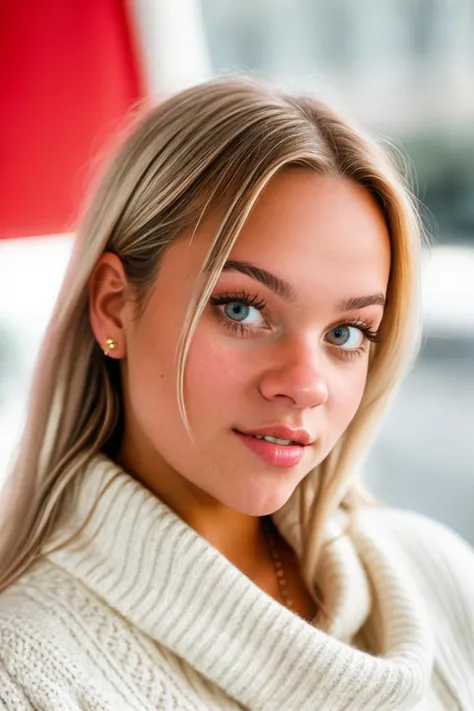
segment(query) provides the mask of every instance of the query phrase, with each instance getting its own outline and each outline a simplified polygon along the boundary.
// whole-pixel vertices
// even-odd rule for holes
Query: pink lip
[[[280,445],[255,438],[251,436],[234,430],[235,433],[245,445],[265,462],[274,466],[283,467],[292,467],[301,461],[305,453],[305,446],[301,445]]]

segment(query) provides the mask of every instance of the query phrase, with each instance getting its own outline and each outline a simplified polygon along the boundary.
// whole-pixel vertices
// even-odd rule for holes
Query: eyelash
[[[250,306],[255,308],[263,314],[265,314],[267,303],[264,299],[260,299],[258,294],[251,295],[247,292],[242,292],[225,293],[218,297],[211,297],[210,302],[216,307],[230,303],[236,302],[244,304],[246,306]],[[245,324],[230,320],[226,316],[222,320],[222,325],[231,331],[237,333],[243,337],[248,336],[256,329]],[[218,313],[221,315],[222,311],[217,309]]]
[[[363,334],[366,340],[370,342],[379,342],[381,339],[381,334],[380,330],[374,331],[368,323],[361,320],[353,320],[351,321],[346,321],[345,323],[337,325],[331,328],[336,328],[340,326],[350,326],[358,328]],[[343,358],[351,359],[359,356],[367,350],[365,346],[363,345],[358,348],[350,350],[346,350],[333,345],[340,353]]]
[[[227,293],[217,297],[211,297],[210,302],[216,307],[230,303],[237,302],[257,309],[263,314],[267,309],[267,303],[264,299],[260,299],[258,294],[250,295],[250,293],[241,291],[242,292]],[[366,340],[373,342],[380,342],[380,330],[373,330],[367,322],[357,319],[333,326],[331,330],[340,326],[352,326],[358,328],[363,334]],[[245,324],[224,318],[221,324],[226,328],[242,337],[248,337],[255,329]],[[348,350],[332,346],[340,351],[342,357],[350,359],[361,355],[366,349],[362,347],[356,349]],[[222,310],[218,309],[219,314],[222,314]]]

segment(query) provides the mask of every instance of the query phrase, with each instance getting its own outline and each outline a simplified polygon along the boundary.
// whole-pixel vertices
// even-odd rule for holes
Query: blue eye
[[[261,326],[265,322],[261,314],[261,310],[258,308],[248,304],[245,301],[235,300],[223,304],[223,311],[225,314],[232,322],[246,326],[257,327]],[[254,316],[252,319],[252,310],[254,312]]]
[[[230,318],[239,322],[245,318],[248,314],[250,307],[246,305],[241,302],[230,302],[225,304],[224,311],[226,315]]]
[[[237,292],[239,293],[226,294],[216,297],[211,297],[210,301],[214,305],[221,317],[222,324],[226,327],[237,332],[240,335],[248,335],[257,333],[267,326],[265,319],[262,315],[266,308],[266,301],[258,299],[258,295],[251,295],[245,292]],[[255,316],[252,318],[252,311]]]
[[[360,328],[353,326],[347,324],[347,325],[338,326],[330,330],[326,336],[326,340],[327,340],[334,345],[346,350],[357,349],[362,345],[366,337],[364,332]]]

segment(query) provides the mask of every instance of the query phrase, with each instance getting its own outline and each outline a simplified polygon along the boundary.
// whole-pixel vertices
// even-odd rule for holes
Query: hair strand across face
[[[307,535],[303,575],[313,570],[321,545],[321,523],[339,500],[350,511],[373,500],[363,486],[357,472],[383,412],[418,346],[420,229],[413,198],[389,153],[367,133],[352,124],[348,119],[314,98],[287,95],[259,81],[240,77],[213,80],[182,92],[141,116],[107,169],[85,214],[76,238],[74,251],[48,328],[35,374],[23,438],[3,496],[0,541],[0,588],[9,584],[38,556],[49,534],[73,501],[76,486],[87,463],[99,451],[115,454],[123,426],[120,376],[117,361],[104,358],[89,323],[88,280],[96,262],[106,250],[119,256],[136,299],[137,319],[156,276],[164,250],[188,230],[195,230],[205,215],[215,212],[222,216],[186,316],[176,356],[178,373],[177,394],[180,411],[191,435],[186,416],[183,385],[186,360],[193,334],[210,295],[251,210],[276,172],[300,165],[323,175],[340,176],[364,186],[381,206],[389,229],[392,263],[383,323],[384,339],[372,348],[365,392],[357,414],[331,453],[300,485],[294,495],[299,497]]]

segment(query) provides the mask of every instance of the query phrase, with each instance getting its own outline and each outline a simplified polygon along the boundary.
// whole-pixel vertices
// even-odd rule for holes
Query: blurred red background
[[[68,232],[72,227],[87,186],[88,165],[116,129],[127,110],[144,92],[136,35],[131,12],[124,0],[35,0],[19,3],[14,0],[2,0],[0,11],[0,91],[2,98],[0,123],[0,238],[20,237]]]

